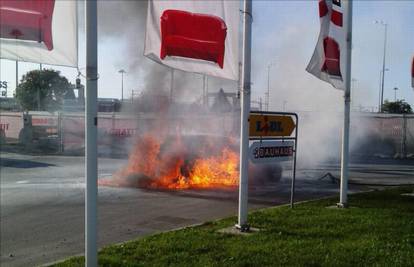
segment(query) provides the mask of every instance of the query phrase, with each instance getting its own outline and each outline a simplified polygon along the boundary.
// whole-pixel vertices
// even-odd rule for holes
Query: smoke
[[[98,1],[99,27],[99,34],[100,42],[122,42],[122,51],[114,62],[115,68],[127,70],[129,79],[137,83],[134,86],[140,91],[149,94],[162,95],[169,95],[171,86],[171,69],[155,62],[143,56],[144,50],[147,9],[148,2],[144,0],[138,1],[108,1]],[[192,102],[200,98],[202,94],[203,77],[198,74],[187,73],[179,70],[174,70],[173,96],[176,101]],[[228,91],[235,91],[238,83],[221,79],[209,78],[209,86],[215,93],[219,88],[223,88]]]
[[[299,114],[298,164],[309,166],[331,161],[338,162],[340,158],[343,122],[343,110],[344,104],[343,91],[334,89],[330,84],[321,81],[305,71],[307,65],[311,57],[316,42],[319,29],[318,21],[313,25],[307,25],[307,30],[303,31],[303,20],[298,21],[290,18],[289,23],[282,28],[278,28],[266,35],[255,38],[254,51],[277,51],[269,53],[256,53],[253,68],[253,76],[257,84],[265,84],[264,88],[253,85],[253,93],[264,95],[267,89],[267,78],[268,64],[272,64],[270,71],[270,110],[295,112]],[[372,125],[352,114],[351,119],[352,128],[350,149],[351,153],[363,143],[368,141],[374,130]],[[364,81],[357,81],[353,82],[352,101],[353,110],[358,110],[357,106],[361,99],[376,98],[370,94],[371,90]]]
[[[299,163],[307,165],[339,159],[341,148],[341,137],[343,121],[343,92],[332,88],[329,84],[324,83],[304,71],[314,49],[319,28],[318,20],[314,20],[314,24],[307,25],[307,30],[303,31],[303,20],[289,20],[290,23],[265,34],[259,29],[253,27],[252,86],[253,100],[258,96],[264,94],[265,88],[260,88],[261,82],[267,79],[267,63],[273,58],[277,60],[271,70],[270,110],[298,112],[300,117],[299,126]],[[100,42],[120,42],[122,49],[113,63],[117,69],[127,69],[129,79],[133,80],[137,89],[145,94],[164,95],[169,97],[171,84],[171,69],[156,63],[143,56],[144,48],[147,6],[147,1],[99,1],[99,34]],[[199,100],[202,94],[203,76],[174,70],[173,98],[177,102],[193,102]],[[237,82],[208,77],[208,86],[211,92],[216,92],[221,88],[228,92],[237,92]],[[365,81],[356,81],[357,87],[353,90],[354,99],[373,97],[366,92],[372,92],[371,88],[367,88]],[[359,141],[371,130],[360,127],[358,134]],[[213,128],[219,123],[213,120],[203,124]]]
[[[265,37],[266,50],[277,49],[277,63],[272,71],[271,84],[271,110],[282,111],[284,107],[290,111],[302,111],[300,117],[299,160],[303,162],[323,161],[329,158],[338,158],[340,149],[340,138],[341,121],[338,115],[342,106],[341,91],[334,90],[328,85],[323,85],[316,79],[304,71],[310,54],[306,42],[292,42],[292,40],[301,40],[312,39],[314,34],[309,31],[305,34],[300,25],[293,25],[276,34],[267,34],[253,39],[253,95],[255,91],[255,79],[262,78],[266,71],[261,64],[268,61],[268,56],[255,46]],[[171,69],[156,63],[143,56],[144,50],[147,5],[147,1],[99,1],[99,34],[100,42],[122,42],[122,49],[114,63],[116,69],[127,69],[129,79],[133,79],[140,91],[146,94],[163,95],[169,96],[171,84]],[[173,95],[176,101],[194,102],[202,96],[202,76],[175,70],[174,74]],[[220,79],[209,77],[208,86],[211,92],[217,92],[220,87],[226,91],[233,92],[237,91],[237,83]],[[200,126],[208,125],[210,129],[202,132],[211,132],[218,123],[214,119]],[[331,112],[310,113],[315,110]],[[188,128],[185,132],[192,132]]]

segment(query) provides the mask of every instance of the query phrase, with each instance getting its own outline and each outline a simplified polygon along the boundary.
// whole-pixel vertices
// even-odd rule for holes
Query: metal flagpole
[[[97,66],[97,0],[89,0],[85,2],[86,28],[86,75],[87,79],[86,84],[86,99],[85,118],[86,138],[85,142],[86,146],[85,157],[86,183],[85,198],[85,263],[87,267],[97,266],[97,81],[98,77]]]
[[[203,105],[204,107],[208,106],[206,104],[206,96],[207,98],[206,91],[206,75],[203,75],[203,94],[202,96],[203,100],[202,98]]]
[[[238,223],[236,227],[243,231],[248,231],[249,228],[247,220],[248,204],[248,160],[249,138],[249,126],[250,100],[251,80],[250,82],[251,66],[251,35],[252,13],[252,0],[244,0],[243,27],[243,44],[242,73],[240,79],[242,80],[241,89],[241,125],[240,148],[240,169],[239,192]]]
[[[173,97],[174,83],[174,68],[171,68],[171,79],[170,83],[171,81],[170,86],[170,99],[171,103],[173,101]]]
[[[340,194],[340,202],[338,203],[338,207],[347,207],[348,203],[347,199],[348,187],[348,179],[349,173],[348,169],[349,161],[349,143],[350,113],[351,91],[351,85],[352,45],[352,22],[353,0],[348,0],[349,3],[347,23],[348,23],[347,42],[347,61],[346,70],[344,100],[345,104],[344,111],[344,123],[342,141],[342,152],[341,171]]]
[[[16,76],[15,78],[16,86],[16,90],[18,86],[18,75],[19,77],[18,70],[18,60],[16,60],[15,65],[15,72]]]

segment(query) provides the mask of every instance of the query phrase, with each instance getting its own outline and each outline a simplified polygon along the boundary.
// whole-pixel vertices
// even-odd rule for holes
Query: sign
[[[265,163],[279,161],[287,161],[292,160],[294,151],[294,141],[283,141],[277,140],[279,141],[258,141],[253,143],[250,147],[250,160],[254,163]]]
[[[249,119],[249,125],[250,123],[249,130],[250,138],[259,137],[271,137],[290,136],[295,128],[295,124],[291,116],[276,115],[264,114],[257,114],[251,113]]]
[[[6,97],[7,97],[8,82],[6,81],[1,81],[0,79],[0,88],[1,96]],[[4,90],[1,89],[6,89]]]
[[[8,87],[8,82],[6,81],[1,81],[0,79],[0,90],[2,88],[7,89]]]
[[[34,117],[33,115],[32,120],[32,126],[57,126],[58,124],[58,119],[55,117]]]

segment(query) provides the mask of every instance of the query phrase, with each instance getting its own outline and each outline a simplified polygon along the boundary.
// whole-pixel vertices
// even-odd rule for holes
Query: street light
[[[122,69],[117,72],[121,73],[121,101],[122,103],[124,98],[123,95],[124,80],[123,82],[124,75],[126,72],[126,71]]]
[[[381,98],[380,107],[379,111],[382,112],[383,98],[384,91],[385,75],[386,53],[387,39],[387,35],[388,25],[387,23],[381,20],[377,20],[373,23],[378,24],[384,26],[384,39],[383,58],[382,76],[381,91]]]
[[[384,79],[383,80],[384,74],[385,72],[390,70],[387,68],[383,69],[385,70],[380,70],[380,80],[379,97],[379,103],[378,112],[382,113],[383,97],[384,89],[383,85]]]
[[[397,92],[398,88],[396,87],[394,87],[393,91],[394,89],[394,102],[397,102]]]
[[[272,66],[275,66],[276,62],[273,62],[269,63],[267,67],[268,69],[268,86],[266,96],[266,104],[265,102],[266,107],[266,111],[269,111],[270,97],[270,70]]]

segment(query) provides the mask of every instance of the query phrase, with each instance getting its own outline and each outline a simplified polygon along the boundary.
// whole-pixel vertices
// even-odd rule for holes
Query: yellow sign
[[[249,121],[249,134],[251,138],[262,137],[273,137],[290,136],[295,128],[295,124],[291,116],[274,115],[266,114],[250,114]]]

